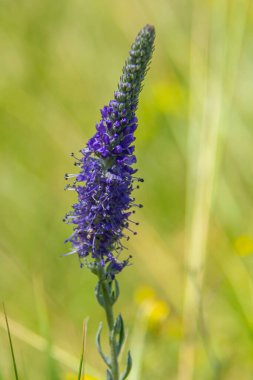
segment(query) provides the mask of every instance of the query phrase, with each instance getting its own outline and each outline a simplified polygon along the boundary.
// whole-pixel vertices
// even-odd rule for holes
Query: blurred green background
[[[0,4],[0,167],[1,175],[0,198],[0,300],[5,303],[10,323],[17,363],[21,379],[70,379],[77,371],[82,341],[83,319],[89,316],[86,351],[87,373],[103,379],[104,366],[95,349],[94,338],[100,320],[104,320],[103,310],[97,305],[94,295],[95,278],[87,269],[80,270],[76,257],[61,258],[61,254],[68,250],[62,241],[71,234],[71,228],[61,221],[75,199],[75,194],[64,192],[64,174],[75,171],[69,152],[78,152],[94,132],[94,127],[100,116],[99,111],[112,97],[131,43],[141,27],[148,23],[155,25],[157,34],[155,52],[140,100],[138,113],[139,121],[136,144],[139,173],[146,180],[135,197],[146,207],[138,211],[138,235],[130,240],[129,249],[133,256],[133,265],[120,274],[121,296],[117,306],[125,318],[128,334],[126,348],[131,347],[135,363],[130,380],[199,379],[253,379],[253,283],[253,231],[252,205],[253,189],[253,85],[253,9],[251,0],[74,0],[70,1],[28,0],[2,0]],[[14,378],[9,344],[2,313],[0,319],[0,379]]]

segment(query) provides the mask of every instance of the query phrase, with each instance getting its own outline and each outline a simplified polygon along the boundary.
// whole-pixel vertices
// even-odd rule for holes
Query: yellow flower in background
[[[170,313],[170,309],[168,304],[165,301],[156,299],[158,300],[154,300],[152,307],[150,311],[149,318],[149,323],[154,326],[161,324],[167,319]]]
[[[134,295],[136,304],[139,305],[143,302],[148,300],[156,298],[155,297],[155,291],[151,287],[145,286],[140,286],[136,291]]]
[[[135,294],[135,300],[137,304],[140,308],[143,318],[147,320],[148,325],[151,329],[155,329],[160,327],[166,320],[170,314],[170,308],[167,302],[158,298],[155,292],[152,288],[145,286],[141,286],[143,287],[138,288]]]
[[[245,235],[242,235],[236,239],[235,244],[234,242],[235,249],[238,255],[242,256],[246,256],[249,255],[253,253],[253,238],[250,237]]]
[[[136,304],[139,306],[139,310],[141,318],[143,318],[143,322],[146,322],[148,330],[153,333],[160,334],[167,336],[171,339],[178,340],[182,338],[183,330],[182,322],[180,318],[172,311],[170,306],[168,302],[158,297],[154,289],[150,287],[146,286],[140,286],[136,291],[134,296]]]
[[[76,380],[78,379],[78,375],[73,373],[66,373],[64,379],[65,380]],[[85,376],[81,377],[81,380],[100,380],[92,376],[88,375],[83,375]]]

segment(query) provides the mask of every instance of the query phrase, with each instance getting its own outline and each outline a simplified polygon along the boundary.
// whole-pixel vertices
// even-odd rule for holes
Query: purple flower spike
[[[80,173],[76,175],[66,175],[66,178],[77,177],[72,186],[67,185],[67,189],[76,190],[78,197],[78,202],[73,205],[73,209],[66,215],[65,222],[74,224],[74,233],[66,240],[73,245],[72,253],[77,253],[82,263],[83,259],[90,269],[95,272],[100,265],[106,268],[107,274],[112,278],[124,268],[129,262],[130,257],[120,262],[119,255],[124,247],[121,241],[124,237],[128,240],[128,233],[137,234],[130,228],[130,222],[134,225],[138,224],[131,220],[131,216],[134,212],[131,208],[143,206],[135,203],[134,199],[131,195],[134,188],[134,181],[143,182],[140,178],[132,176],[137,170],[130,166],[136,162],[133,143],[135,139],[134,135],[137,125],[136,111],[143,80],[147,71],[154,47],[155,30],[153,26],[147,25],[139,32],[131,48],[129,56],[123,69],[122,75],[113,99],[101,111],[102,118],[96,126],[96,133],[88,142],[86,147],[81,150],[82,157],[74,164],[80,167]]]

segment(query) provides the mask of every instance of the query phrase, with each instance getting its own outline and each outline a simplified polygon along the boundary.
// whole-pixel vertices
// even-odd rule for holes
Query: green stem
[[[101,283],[101,287],[104,301],[104,309],[106,313],[106,318],[109,331],[109,341],[111,356],[111,365],[112,379],[115,380],[119,380],[119,369],[115,338],[114,327],[114,320],[113,309],[110,294],[110,290],[108,282],[106,281],[103,269],[101,268],[99,272],[99,279]]]

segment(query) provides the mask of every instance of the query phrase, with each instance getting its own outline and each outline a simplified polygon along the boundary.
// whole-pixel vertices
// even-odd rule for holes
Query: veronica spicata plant
[[[79,174],[67,174],[65,179],[74,178],[74,182],[65,188],[76,191],[78,200],[64,219],[66,223],[74,224],[73,233],[65,242],[71,242],[73,249],[65,255],[78,254],[81,267],[86,266],[99,278],[95,291],[98,302],[105,310],[109,333],[110,356],[103,354],[100,342],[101,325],[97,335],[97,345],[99,352],[107,366],[107,380],[123,380],[127,378],[131,368],[131,357],[129,352],[125,370],[120,377],[119,370],[118,357],[124,341],[124,325],[120,313],[115,319],[113,311],[113,306],[119,295],[119,285],[116,277],[129,263],[131,255],[124,259],[120,259],[121,252],[124,248],[123,239],[129,240],[129,233],[137,234],[133,229],[138,223],[132,220],[135,209],[143,205],[135,203],[132,192],[143,180],[134,174],[138,171],[131,166],[136,163],[133,144],[135,140],[134,133],[137,127],[136,111],[143,80],[148,69],[154,47],[155,30],[153,26],[146,25],[139,33],[131,47],[128,58],[126,62],[113,100],[101,110],[101,119],[96,126],[96,133],[87,143],[86,147],[82,149],[80,158],[75,157],[75,165],[80,168]]]

